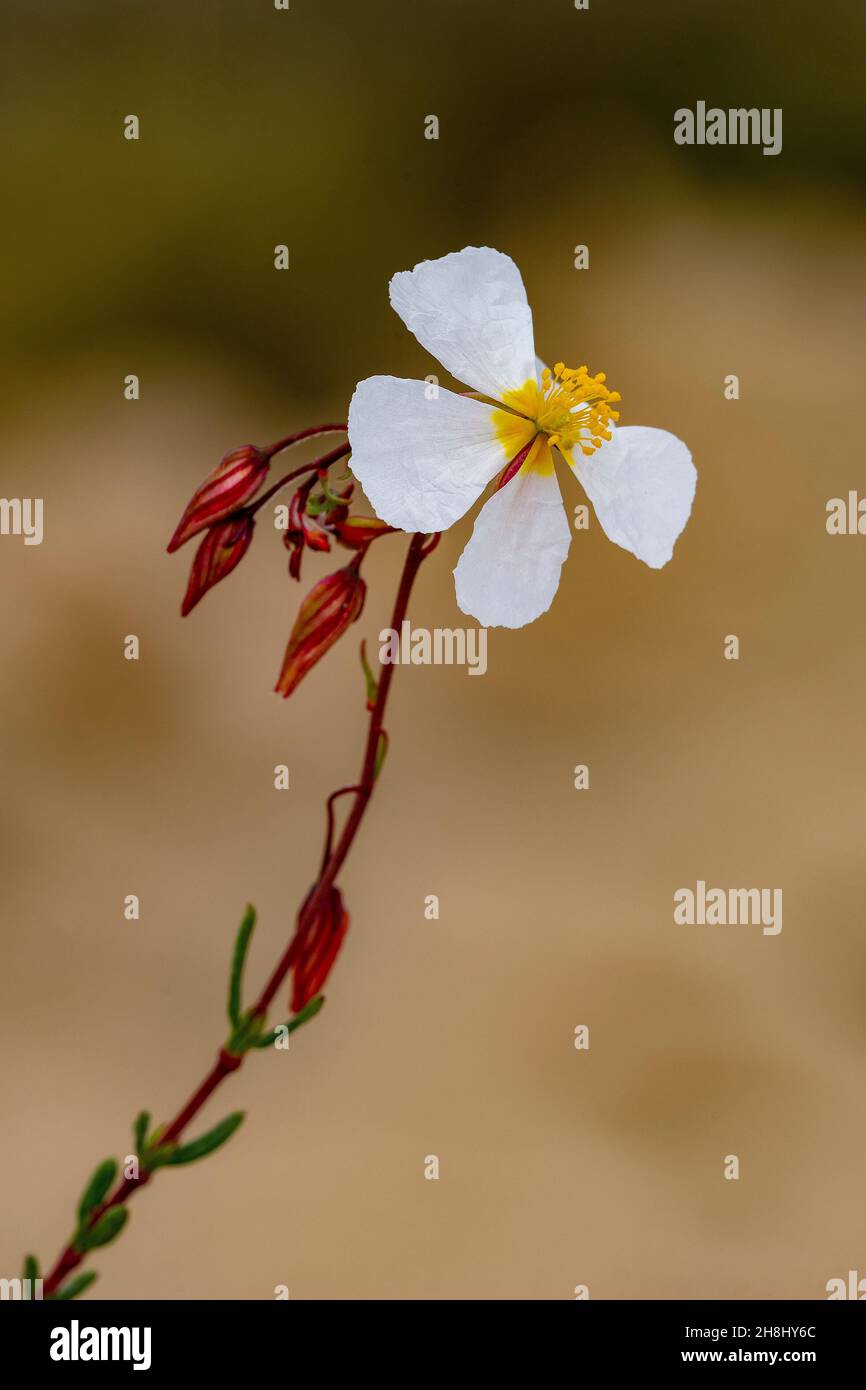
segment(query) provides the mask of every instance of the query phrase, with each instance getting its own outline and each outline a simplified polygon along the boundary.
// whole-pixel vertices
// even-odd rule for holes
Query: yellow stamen
[[[552,368],[543,368],[541,386],[529,380],[519,389],[508,393],[502,402],[507,409],[496,412],[497,432],[510,458],[518,451],[513,446],[519,438],[521,447],[532,437],[531,430],[546,437],[544,449],[534,450],[523,467],[549,466],[551,448],[557,447],[567,456],[574,447],[589,457],[610,437],[610,421],[619,421],[619,412],[612,407],[621,400],[620,393],[607,389],[605,372],[590,376],[586,365],[570,369],[560,362]]]
[[[558,446],[564,453],[578,446],[585,455],[591,455],[603,442],[610,439],[609,422],[618,420],[620,414],[611,407],[621,399],[619,393],[610,391],[605,385],[606,375],[602,372],[592,377],[585,365],[575,369],[566,367],[561,361],[543,373],[541,393],[535,418],[539,428],[548,435],[550,444]]]

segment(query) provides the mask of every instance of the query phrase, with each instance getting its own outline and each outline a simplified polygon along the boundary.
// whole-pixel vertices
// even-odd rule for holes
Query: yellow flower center
[[[573,370],[558,362],[552,371],[544,368],[536,423],[548,436],[549,446],[556,445],[567,451],[578,445],[585,455],[590,455],[605,441],[610,440],[609,422],[619,420],[619,412],[610,407],[621,399],[620,393],[609,391],[605,384],[605,372],[591,377],[585,365]]]
[[[619,412],[612,407],[621,400],[619,392],[607,390],[605,373],[590,375],[586,366],[574,369],[557,362],[553,369],[544,368],[541,386],[531,379],[517,390],[509,392],[502,398],[505,408],[494,412],[497,434],[508,457],[512,458],[531,441],[535,442],[523,466],[540,468],[545,471],[552,467],[551,449],[555,446],[567,457],[575,447],[588,457],[611,437],[609,425],[619,419]]]

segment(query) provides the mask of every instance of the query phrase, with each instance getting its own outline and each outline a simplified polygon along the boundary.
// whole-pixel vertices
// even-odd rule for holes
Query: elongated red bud
[[[247,445],[228,454],[195,492],[184,513],[167,548],[171,554],[196,534],[222,520],[241,507],[258,491],[269,470],[270,457],[254,446]]]
[[[255,523],[251,516],[247,515],[214,525],[204,537],[193,560],[186,592],[181,609],[182,616],[186,616],[196,605],[207,591],[233,571],[246,552],[252,540]]]
[[[324,895],[311,916],[305,922],[303,907],[300,916],[302,924],[296,942],[296,952],[293,969],[292,1013],[299,1013],[310,1000],[321,991],[331,971],[349,926],[349,916],[343,905],[341,893],[335,886],[331,886]]]
[[[318,581],[303,600],[290,636],[279,678],[275,689],[285,697],[289,696],[306,674],[326,653],[360,615],[366,594],[366,585],[359,572],[360,555],[346,567]]]
[[[395,529],[377,518],[355,515],[339,520],[332,524],[331,528],[337,542],[350,549],[363,549],[374,540],[383,535],[392,533]]]

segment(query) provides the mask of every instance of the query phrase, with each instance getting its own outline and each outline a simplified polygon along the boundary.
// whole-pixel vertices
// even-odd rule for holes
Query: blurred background
[[[485,679],[451,668],[398,669],[389,717],[390,757],[360,840],[340,880],[353,920],[322,1014],[282,1055],[256,1054],[207,1107],[201,1126],[241,1107],[249,1118],[220,1156],[160,1178],[134,1200],[125,1237],[92,1260],[104,1298],[271,1298],[278,1283],[300,1299],[568,1299],[584,1283],[593,1298],[822,1298],[827,1279],[866,1268],[864,1233],[864,643],[862,538],[827,536],[825,502],[866,484],[862,414],[863,6],[854,3],[596,0],[582,13],[567,0],[328,3],[324,0],[184,0],[32,6],[3,0],[3,496],[45,498],[45,543],[0,538],[3,887],[0,1274],[14,1276],[26,1249],[53,1263],[95,1162],[128,1152],[134,1113],[174,1114],[223,1040],[226,963],[245,901],[260,909],[249,987],[269,972],[318,863],[326,793],[356,776],[365,725],[357,640],[385,627],[401,559],[391,539],[371,555],[369,603],[359,625],[286,705],[271,693],[298,601],[278,536],[263,526],[242,568],[182,623],[178,611],[192,548],[169,560],[164,547],[191,492],[226,450],[344,415],[359,377],[437,371],[387,305],[392,273],[471,243],[504,249],[523,269],[542,357],[604,370],[623,396],[623,421],[668,427],[689,442],[700,474],[695,509],[670,566],[652,573],[592,526],[575,536],[555,607],[530,629],[491,632]],[[784,889],[784,931],[674,926],[672,893],[696,882]],[[672,112],[696,104],[784,108],[784,152],[674,145]],[[469,518],[450,532],[420,578],[410,617],[428,627],[459,624],[450,571],[472,528]],[[273,790],[274,764],[290,765],[291,790]],[[273,270],[275,244],[290,246],[291,270]],[[590,766],[590,791],[573,790],[575,764]],[[126,374],[140,375],[141,400],[123,400]],[[140,636],[141,660],[122,659],[126,634]],[[723,1180],[725,1155],[740,1157],[740,1181]],[[589,245],[590,270],[573,269],[574,245]],[[740,636],[740,662],[721,657],[729,633]],[[424,1181],[425,1155],[440,1157],[440,1181]],[[304,587],[334,563],[307,559]],[[141,898],[140,922],[122,916],[128,893]],[[573,1050],[576,1025],[589,1025],[590,1051]],[[141,119],[137,144],[121,135],[129,113]],[[723,398],[729,373],[740,376],[740,400]],[[430,893],[440,896],[440,921],[423,918]],[[423,138],[427,115],[439,116],[440,140]]]

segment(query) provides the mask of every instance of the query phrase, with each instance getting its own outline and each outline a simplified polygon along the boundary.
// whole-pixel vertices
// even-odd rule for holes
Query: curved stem
[[[332,851],[334,826],[334,802],[342,796],[352,793],[360,793],[363,789],[358,785],[343,786],[331,793],[327,800],[326,807],[327,826],[325,842],[320,870],[320,877],[324,872]]]
[[[292,968],[301,924],[334,882],[352,846],[375,784],[376,759],[394,667],[390,664],[382,667],[376,700],[370,713],[361,774],[357,784],[337,790],[328,801],[329,838],[326,844],[327,853],[318,882],[299,915],[296,932],[278,961],[252,1009],[254,1015],[263,1016]],[[161,1143],[177,1141],[188,1124],[222,1082],[242,1065],[243,1056],[233,1054],[221,1048],[215,1063],[161,1136]],[[414,534],[409,545],[391,620],[392,628],[399,631],[406,614],[413,585],[419,568],[439,539]],[[43,1295],[55,1294],[71,1271],[81,1264],[86,1256],[75,1250],[70,1241],[43,1282]],[[87,1226],[92,1226],[105,1211],[123,1204],[150,1179],[145,1171],[137,1178],[124,1178],[113,1193],[91,1213]],[[333,829],[332,798],[345,793],[354,793],[355,799],[335,848],[330,848]]]
[[[323,425],[313,426],[292,434],[261,450],[269,459],[285,449],[314,436],[330,433],[346,433],[347,427],[343,424],[325,424]]]
[[[299,916],[299,927],[316,909],[322,897],[332,885],[349,852],[373,790],[375,766],[385,711],[395,665],[389,663],[382,667],[376,698],[370,717],[361,774],[354,791],[355,799],[336,846],[332,851],[314,889]],[[426,555],[424,536],[415,533],[409,546],[391,620],[391,628],[399,632],[407,611],[409,599],[417,572]],[[292,965],[295,942],[293,938],[275,967],[255,1006],[255,1011],[265,1013]]]
[[[333,463],[350,453],[350,445],[346,443],[307,464],[301,466],[285,475],[268,489],[248,507],[243,509],[248,515],[253,515],[287,484],[302,475],[315,473],[320,470],[329,468]]]

